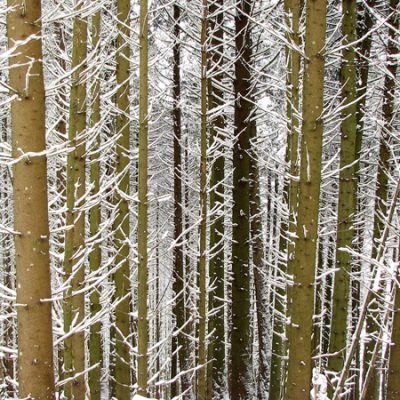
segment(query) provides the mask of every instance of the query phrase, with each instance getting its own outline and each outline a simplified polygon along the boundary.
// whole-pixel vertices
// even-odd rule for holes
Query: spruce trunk
[[[85,193],[85,157],[86,149],[84,136],[86,128],[86,86],[83,75],[86,67],[87,47],[87,21],[78,14],[74,18],[73,29],[72,58],[71,67],[73,71],[71,79],[69,126],[69,145],[74,149],[68,153],[67,164],[67,200],[66,223],[68,228],[65,235],[65,243],[64,266],[65,280],[68,284],[64,300],[64,329],[67,334],[73,328],[72,321],[77,325],[83,321],[85,308],[84,293],[75,294],[76,291],[81,291],[84,283],[84,263],[83,254],[85,243],[85,219],[84,212],[79,208],[83,205],[76,200],[82,200]],[[79,329],[64,340],[64,362],[65,378],[76,377],[65,385],[65,393],[67,397],[72,397],[76,400],[85,400],[85,345],[83,328]]]
[[[210,194],[210,209],[215,213],[211,220],[209,246],[213,253],[209,261],[209,273],[210,287],[208,308],[211,312],[208,325],[208,332],[214,332],[208,346],[207,389],[207,400],[220,399],[224,392],[225,386],[225,326],[224,315],[225,279],[224,268],[225,264],[224,243],[224,181],[225,157],[224,134],[225,122],[224,111],[220,111],[214,120],[210,121],[210,147],[214,149],[216,155],[211,167]],[[209,20],[212,50],[209,56],[209,66],[213,76],[209,78],[209,91],[208,95],[209,103],[208,107],[211,112],[224,106],[224,94],[222,88],[224,75],[223,71],[224,61],[224,34],[223,30],[224,16],[224,0],[214,0],[209,3]]]
[[[340,373],[342,369],[346,352],[346,347],[348,327],[348,310],[350,291],[350,280],[352,255],[339,249],[346,248],[352,248],[354,232],[354,225],[356,210],[357,179],[355,170],[357,123],[356,85],[357,77],[354,43],[356,39],[356,0],[343,0],[342,5],[342,62],[340,76],[341,80],[343,109],[341,117],[341,137],[338,208],[336,250],[336,270],[334,278],[333,304],[329,352],[336,355],[329,358],[328,366],[330,370],[336,373]]]
[[[147,318],[148,314],[147,304],[148,290],[148,255],[147,251],[148,235],[148,127],[148,22],[148,0],[140,0],[139,37],[140,54],[139,67],[139,131],[138,196],[139,201],[138,214],[138,257],[139,261],[138,268],[138,342],[137,371],[138,394],[147,398],[148,388],[148,322]]]
[[[9,58],[9,72],[10,86],[17,95],[11,104],[12,142],[12,156],[15,161],[13,168],[14,220],[16,265],[16,293],[18,340],[18,368],[19,398],[31,397],[39,400],[52,400],[55,395],[53,355],[53,343],[51,313],[52,301],[50,276],[49,236],[47,181],[47,159],[45,155],[33,155],[42,152],[46,149],[45,103],[43,69],[41,11],[41,0],[9,0],[7,20],[8,48],[13,50],[13,54]],[[24,156],[28,152],[32,156]]]
[[[91,153],[90,177],[92,188],[91,196],[95,199],[95,204],[90,210],[89,216],[90,234],[91,239],[94,240],[93,247],[89,256],[89,262],[90,272],[99,280],[98,271],[101,265],[101,247],[98,238],[101,220],[101,209],[99,196],[100,186],[100,131],[99,127],[100,117],[100,78],[96,77],[92,87],[91,122],[91,128],[95,136]],[[100,386],[102,362],[101,321],[93,323],[90,327],[89,344],[89,365],[94,368],[90,370],[88,375],[91,400],[100,400],[101,390]],[[97,56],[99,55],[101,20],[101,13],[99,10],[92,18],[92,44]],[[91,318],[96,319],[97,315],[101,312],[100,293],[100,285],[96,285],[90,294],[90,308]]]
[[[321,164],[323,129],[322,114],[323,110],[324,74],[325,58],[324,54],[326,25],[326,12],[327,4],[326,0],[317,0],[307,3],[306,14],[305,57],[305,64],[303,82],[303,114],[299,191],[297,226],[294,255],[289,273],[293,275],[293,281],[288,288],[288,315],[291,323],[287,326],[289,354],[288,367],[288,373],[285,399],[290,400],[299,400],[308,397],[311,386],[312,356],[312,344],[311,337],[313,329],[314,291],[314,279],[316,267],[316,257],[318,238],[319,202],[321,178]]]
[[[117,269],[114,275],[116,307],[115,312],[115,360],[114,371],[115,383],[114,387],[115,395],[119,400],[130,400],[130,391],[131,359],[128,338],[130,334],[130,328],[131,280],[129,256],[130,252],[129,239],[130,235],[129,204],[127,198],[130,194],[130,105],[129,98],[130,90],[129,86],[130,70],[130,9],[130,0],[117,0],[117,10],[118,28],[116,62],[116,77],[118,88],[116,94],[116,107],[118,111],[116,118],[116,127],[118,138],[116,145],[116,172],[118,176],[118,189],[114,195],[114,204],[117,209],[114,225],[114,239],[116,251],[115,261]]]
[[[236,52],[234,90],[235,99],[234,108],[234,126],[233,163],[234,167],[233,178],[232,242],[232,319],[230,380],[229,384],[230,396],[231,400],[244,400],[250,398],[254,395],[254,387],[252,369],[252,347],[250,331],[250,290],[249,235],[250,195],[249,191],[250,169],[249,161],[250,139],[250,119],[253,106],[250,100],[251,90],[251,78],[250,74],[251,66],[250,18],[253,1],[245,0],[238,3],[235,18],[235,46]]]

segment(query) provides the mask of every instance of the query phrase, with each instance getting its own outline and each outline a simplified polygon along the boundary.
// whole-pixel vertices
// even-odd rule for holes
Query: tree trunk
[[[289,285],[288,292],[288,314],[290,321],[288,328],[288,344],[289,350],[288,373],[285,398],[289,400],[308,398],[311,384],[312,356],[312,341],[310,340],[313,328],[314,290],[314,280],[316,265],[316,261],[321,175],[321,165],[323,126],[322,116],[323,108],[324,76],[324,68],[325,60],[324,53],[326,25],[326,0],[317,0],[307,3],[306,16],[304,84],[303,95],[303,118],[302,131],[297,232],[293,259],[289,261],[289,274],[293,275],[294,282]]]
[[[225,154],[224,137],[225,119],[223,111],[219,111],[218,115],[210,122],[210,146],[215,152],[215,157],[211,167],[210,194],[210,208],[215,214],[211,217],[210,234],[210,242],[209,246],[213,254],[209,261],[209,277],[211,289],[209,293],[209,300],[208,309],[212,312],[209,318],[208,331],[213,334],[208,346],[207,389],[207,400],[220,399],[225,391],[225,323],[224,318],[225,278],[224,269],[225,265],[224,242],[224,184]],[[209,80],[209,107],[211,113],[217,108],[224,107],[224,94],[221,88],[223,83],[224,51],[224,34],[223,30],[224,16],[224,0],[214,0],[209,3],[211,47],[209,58],[209,70],[213,72]]]
[[[148,312],[147,308],[148,286],[148,256],[147,252],[148,234],[148,183],[147,179],[148,171],[148,63],[148,0],[140,0],[139,37],[140,54],[139,69],[139,167],[138,197],[139,201],[138,214],[138,257],[139,261],[138,268],[138,354],[137,358],[138,376],[138,394],[142,396],[146,397],[148,392],[147,384],[148,378],[148,324],[147,318]]]
[[[258,335],[258,363],[257,386],[257,400],[263,400],[267,398],[268,386],[268,382],[270,374],[270,369],[267,358],[268,325],[269,319],[266,279],[267,272],[265,267],[264,254],[263,228],[261,215],[262,211],[261,206],[258,158],[256,151],[257,143],[257,128],[254,114],[251,118],[250,126],[251,148],[249,161],[250,181],[249,196],[250,194],[250,232],[253,264],[256,308]]]
[[[76,200],[82,200],[85,193],[85,141],[83,137],[86,129],[86,85],[83,79],[87,54],[87,21],[78,15],[74,16],[73,31],[73,43],[71,69],[73,70],[70,97],[69,132],[69,143],[74,149],[68,153],[67,164],[67,201],[66,226],[70,227],[65,233],[65,246],[64,263],[65,281],[69,282],[64,301],[64,329],[67,334],[73,327],[71,321],[75,321],[75,326],[83,321],[85,306],[84,293],[73,294],[83,288],[84,280],[84,262],[82,254],[85,243],[85,221],[84,212],[79,208],[83,205]],[[84,332],[81,328],[65,339],[64,345],[64,362],[65,378],[76,377],[65,385],[65,393],[67,397],[72,397],[76,400],[85,400],[85,351]]]
[[[233,178],[232,242],[232,319],[230,380],[229,387],[231,400],[243,400],[254,397],[254,387],[252,369],[252,345],[250,335],[250,298],[249,231],[249,217],[250,213],[249,196],[249,180],[250,118],[253,107],[250,101],[251,83],[250,69],[251,59],[250,32],[250,17],[253,1],[245,0],[238,3],[235,18],[235,44],[236,52],[234,90],[235,97],[234,112],[235,140],[233,146],[233,163],[234,167]]]
[[[98,271],[101,265],[101,248],[98,239],[101,220],[101,209],[99,196],[100,186],[100,152],[99,150],[101,141],[100,132],[98,125],[100,121],[100,77],[96,77],[92,85],[91,123],[91,128],[95,137],[91,151],[90,177],[92,188],[91,196],[95,199],[95,204],[90,210],[89,218],[90,232],[90,238],[95,240],[89,256],[89,265],[91,274],[99,280]],[[89,385],[91,400],[100,400],[101,390],[100,382],[101,378],[102,358],[101,321],[93,323],[90,327],[89,344],[89,365],[94,368],[89,371]],[[99,49],[100,43],[101,19],[101,11],[98,11],[92,18],[92,45],[95,50],[95,55],[98,57],[100,53]],[[101,312],[101,305],[100,301],[101,285],[97,284],[92,290],[90,294],[90,312],[93,319]]]
[[[18,335],[18,368],[19,398],[29,398],[51,400],[55,397],[51,311],[52,304],[51,297],[49,243],[48,199],[47,192],[47,160],[45,155],[32,155],[46,150],[45,103],[42,56],[41,2],[37,0],[8,0],[7,28],[9,49],[14,49],[9,59],[9,73],[10,85],[17,96],[11,104],[12,136],[12,156],[15,162],[13,169],[14,217],[16,268],[16,295]],[[30,152],[32,156],[23,156]]]
[[[173,48],[173,55],[174,59],[173,68],[173,100],[174,140],[173,144],[174,156],[174,238],[175,242],[174,253],[174,270],[173,291],[175,298],[175,303],[173,309],[177,331],[181,330],[186,323],[184,305],[185,307],[185,280],[183,262],[183,239],[182,234],[183,230],[182,189],[182,170],[181,133],[182,129],[181,118],[181,88],[180,65],[181,60],[180,53],[180,25],[181,21],[180,10],[180,5],[175,3],[173,7],[174,25],[174,34],[175,40]],[[175,377],[178,372],[178,360],[179,362],[179,370],[183,371],[187,369],[188,359],[188,339],[181,331],[172,337],[172,349],[171,378]],[[181,376],[181,391],[184,392],[189,389],[190,383],[186,374]],[[171,385],[171,397],[178,396],[178,386],[179,380],[175,380]]]
[[[130,253],[129,238],[130,234],[129,211],[129,202],[123,195],[130,196],[130,101],[129,97],[130,59],[130,0],[117,0],[117,9],[118,28],[116,62],[116,77],[118,88],[116,94],[116,105],[118,112],[116,119],[116,129],[118,137],[116,144],[116,172],[118,176],[118,189],[114,194],[114,203],[117,211],[114,223],[114,237],[116,252],[115,262],[118,267],[114,275],[115,289],[115,296],[117,303],[115,311],[115,365],[114,369],[115,383],[114,387],[115,397],[121,400],[130,400],[130,389],[131,361],[129,345],[127,339],[130,333],[130,320],[129,316],[131,300],[130,267],[129,257]]]
[[[342,62],[340,75],[342,91],[341,95],[343,107],[341,115],[341,137],[338,208],[336,250],[336,259],[334,283],[332,317],[329,352],[336,355],[329,358],[328,367],[333,372],[340,373],[343,367],[344,358],[346,353],[346,347],[348,327],[348,307],[349,303],[352,256],[347,252],[343,252],[340,248],[353,248],[354,225],[356,212],[357,177],[355,169],[356,153],[357,120],[356,85],[357,80],[356,59],[354,45],[356,38],[356,0],[342,0]],[[331,396],[334,390],[331,389]]]
[[[301,59],[299,51],[286,47],[287,77],[287,88],[288,92],[287,111],[288,127],[286,159],[289,165],[289,183],[285,185],[284,192],[288,203],[289,219],[287,224],[282,224],[279,245],[280,254],[287,256],[282,262],[286,263],[293,258],[294,248],[294,238],[296,230],[296,218],[298,198],[298,181],[293,178],[298,176],[299,131],[300,125],[299,115],[300,111],[300,75]],[[286,372],[286,358],[287,344],[284,339],[286,330],[284,318],[286,311],[284,300],[286,296],[286,283],[284,282],[275,288],[275,306],[276,312],[273,323],[273,329],[270,384],[270,398],[279,400],[283,394],[283,383]],[[303,0],[285,0],[286,23],[289,29],[288,38],[298,49],[301,45],[300,28],[300,17]],[[278,259],[278,272],[280,272],[280,279],[284,281],[284,271],[280,271]],[[282,265],[282,270],[287,265]]]

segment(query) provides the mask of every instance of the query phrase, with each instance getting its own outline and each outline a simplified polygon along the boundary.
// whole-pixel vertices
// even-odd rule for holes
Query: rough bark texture
[[[232,246],[232,312],[231,357],[229,382],[230,398],[234,400],[244,400],[252,397],[254,389],[251,366],[250,308],[250,276],[249,253],[249,177],[250,120],[252,105],[249,99],[251,87],[250,74],[251,53],[250,38],[250,15],[253,1],[245,0],[238,3],[235,19],[235,42],[236,54],[234,87],[235,101],[234,108],[235,141],[233,147],[233,191],[232,228],[233,241]]]
[[[7,4],[10,9],[7,16],[8,47],[13,50],[13,56],[9,58],[9,84],[18,96],[11,104],[12,157],[19,160],[13,167],[14,217],[15,243],[16,265],[16,290],[18,341],[18,368],[19,398],[31,397],[46,400],[54,399],[55,394],[53,360],[53,348],[51,314],[51,295],[50,276],[47,180],[47,160],[45,156],[22,156],[27,152],[39,153],[46,149],[45,104],[42,57],[41,0],[9,0]]]
[[[82,289],[84,281],[84,269],[83,248],[85,244],[85,219],[84,212],[79,209],[82,205],[77,199],[83,200],[85,192],[85,141],[83,137],[86,129],[86,84],[82,78],[86,67],[87,45],[87,22],[79,14],[74,17],[73,30],[72,58],[71,67],[74,71],[71,78],[69,125],[68,140],[73,150],[69,152],[67,160],[67,201],[66,224],[69,228],[65,235],[65,245],[64,264],[65,280],[69,285],[65,293],[64,306],[64,331],[69,332],[72,328],[72,321],[75,321],[75,325],[83,322],[85,309],[84,293],[75,294],[73,293]],[[80,328],[64,341],[64,369],[66,378],[77,376],[65,386],[65,395],[70,397],[74,396],[74,400],[85,400],[85,374],[81,373],[85,370],[85,352],[84,331]]]
[[[138,390],[138,394],[147,398],[148,364],[148,322],[147,318],[148,312],[147,308],[148,286],[148,255],[147,251],[148,235],[148,141],[148,4],[147,0],[140,0],[139,37],[140,52],[139,69],[139,171],[138,194],[139,203],[138,212],[138,256],[139,260],[138,271],[138,352],[137,361],[138,371],[137,376]]]
[[[313,325],[314,291],[314,280],[316,265],[316,261],[321,173],[321,165],[323,122],[321,117],[323,109],[324,70],[325,59],[324,54],[326,24],[326,0],[317,0],[307,3],[306,14],[305,58],[303,100],[303,122],[302,129],[300,173],[297,230],[294,255],[289,273],[293,275],[293,283],[288,286],[288,314],[290,321],[288,328],[288,344],[289,350],[288,373],[285,398],[289,400],[300,400],[305,398],[310,391],[312,363],[312,343],[311,339]]]

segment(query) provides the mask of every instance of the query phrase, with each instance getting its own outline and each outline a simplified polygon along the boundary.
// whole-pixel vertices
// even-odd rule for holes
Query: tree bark
[[[95,204],[90,210],[89,216],[90,234],[91,239],[95,241],[89,256],[89,263],[90,271],[98,280],[98,271],[101,265],[101,248],[98,239],[101,220],[101,208],[99,196],[100,188],[100,145],[101,143],[100,130],[98,125],[101,119],[100,90],[100,77],[97,76],[92,84],[92,93],[91,116],[90,125],[95,137],[91,151],[90,176],[92,188],[91,195],[95,200]],[[101,392],[102,347],[101,328],[101,321],[93,323],[90,327],[89,344],[89,365],[94,368],[90,370],[88,375],[91,400],[100,400]],[[99,54],[101,23],[101,11],[98,11],[92,18],[92,45],[95,50],[95,53],[98,58]],[[101,291],[101,285],[97,285],[92,290],[89,297],[91,318],[95,319],[101,311],[100,295]]]
[[[289,165],[289,182],[285,185],[284,194],[288,203],[289,218],[288,223],[282,223],[279,244],[281,254],[286,255],[285,263],[293,258],[294,248],[293,238],[296,232],[296,218],[298,198],[298,182],[294,177],[298,176],[299,131],[300,127],[299,115],[300,111],[300,75],[301,59],[299,51],[286,47],[287,76],[287,88],[288,92],[287,107],[288,132],[287,139],[286,160]],[[286,296],[286,283],[283,282],[275,288],[275,307],[276,311],[273,323],[272,351],[271,362],[270,393],[270,397],[279,400],[283,394],[283,381],[286,374],[286,358],[287,344],[285,338],[286,328],[284,318],[286,311],[284,300]],[[289,30],[286,38],[299,49],[301,44],[300,29],[300,16],[303,5],[303,0],[285,0],[285,14],[286,24]],[[284,271],[279,270],[285,268],[284,264],[280,269],[278,260],[278,271],[280,280],[284,280]]]
[[[207,400],[220,399],[225,391],[225,323],[224,319],[225,277],[224,270],[225,266],[224,239],[225,230],[224,223],[224,181],[225,157],[224,134],[225,122],[224,111],[219,111],[218,115],[210,122],[210,147],[215,149],[215,157],[211,166],[210,195],[210,210],[214,210],[215,215],[211,217],[209,246],[213,253],[209,261],[209,274],[210,286],[208,308],[211,313],[209,318],[208,329],[209,333],[213,332],[212,337],[208,345],[207,390]],[[223,70],[224,64],[224,33],[223,29],[224,17],[224,0],[214,0],[209,3],[209,26],[211,51],[209,53],[209,70],[212,75],[209,79],[208,107],[211,113],[224,105],[224,94],[222,88],[224,74]]]
[[[118,176],[118,189],[114,194],[113,200],[117,211],[114,223],[114,237],[116,252],[115,262],[118,267],[114,275],[115,289],[115,298],[118,303],[115,310],[115,363],[114,370],[115,382],[114,386],[115,396],[121,400],[130,400],[131,368],[131,361],[129,345],[127,339],[130,333],[130,325],[131,285],[130,264],[129,259],[130,255],[129,236],[130,238],[129,202],[123,195],[130,196],[130,87],[129,83],[130,73],[130,14],[131,8],[129,0],[117,0],[117,10],[118,28],[116,62],[116,77],[118,88],[116,94],[116,107],[118,111],[116,118],[116,127],[118,138],[116,145],[116,172]]]
[[[12,141],[12,156],[15,162],[13,170],[14,219],[16,265],[16,295],[18,338],[18,367],[19,397],[49,400],[53,400],[55,396],[53,354],[53,343],[51,313],[51,291],[49,245],[49,229],[47,183],[47,156],[32,154],[43,152],[46,148],[45,105],[45,96],[43,74],[43,68],[41,12],[41,0],[8,0],[7,29],[9,49],[13,49],[12,54],[9,58],[9,73],[10,85],[17,96],[11,103]],[[23,156],[30,152],[32,156]]]
[[[231,400],[242,400],[254,397],[254,385],[252,371],[252,346],[250,332],[250,278],[249,251],[250,197],[249,188],[250,172],[249,168],[250,132],[250,119],[253,106],[250,101],[251,89],[251,80],[250,71],[251,57],[250,34],[250,18],[253,2],[249,0],[245,0],[238,3],[235,17],[235,46],[236,52],[234,90],[235,97],[234,112],[234,130],[235,140],[233,146],[233,163],[234,167],[233,178],[232,242],[232,319],[230,380],[229,387]]]
[[[140,56],[139,65],[139,168],[138,197],[139,201],[138,214],[138,256],[139,260],[138,271],[138,354],[137,358],[138,376],[138,394],[146,398],[148,391],[148,322],[147,318],[148,312],[147,308],[148,286],[148,255],[147,250],[148,236],[148,183],[147,179],[148,171],[148,0],[140,0],[139,35]]]
[[[78,199],[82,202],[85,191],[85,158],[86,148],[83,136],[86,129],[86,85],[83,79],[87,54],[87,20],[78,14],[74,17],[73,30],[72,59],[71,63],[72,75],[70,98],[69,129],[69,143],[74,149],[68,153],[67,164],[67,201],[66,224],[68,228],[65,235],[65,246],[64,263],[65,281],[69,283],[64,300],[64,329],[67,334],[73,328],[72,321],[77,325],[83,321],[85,309],[84,293],[74,294],[83,288],[84,280],[84,261],[82,253],[85,245],[85,218],[84,211],[80,210],[81,204]],[[77,400],[85,400],[85,351],[84,332],[81,328],[64,340],[64,369],[66,378],[76,377],[65,385],[65,393],[67,397],[73,397]]]
[[[336,355],[329,357],[328,368],[335,373],[340,373],[342,369],[346,352],[346,347],[348,327],[348,310],[350,291],[350,282],[352,259],[352,255],[339,249],[353,247],[354,227],[355,217],[357,210],[356,196],[357,190],[357,178],[355,168],[356,157],[357,115],[357,101],[356,84],[357,80],[356,59],[354,44],[356,37],[356,0],[342,0],[342,62],[340,74],[342,91],[341,95],[343,107],[341,115],[341,137],[338,209],[337,226],[336,253],[336,270],[334,278],[333,304],[329,350],[330,354]]]
[[[324,75],[325,58],[324,53],[326,26],[326,0],[316,0],[307,3],[306,14],[305,57],[303,96],[303,114],[299,191],[297,228],[293,261],[289,259],[289,272],[293,277],[293,283],[289,284],[288,291],[288,314],[290,321],[288,328],[288,346],[289,350],[288,373],[285,398],[288,400],[303,399],[308,396],[311,385],[312,357],[312,343],[310,339],[313,327],[314,291],[314,280],[316,265],[316,261],[321,175],[321,165],[323,126],[322,114],[323,110]]]

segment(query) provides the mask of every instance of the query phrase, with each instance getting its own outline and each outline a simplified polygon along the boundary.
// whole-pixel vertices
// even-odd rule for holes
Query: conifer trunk
[[[328,362],[329,370],[337,373],[341,372],[346,352],[346,346],[348,327],[348,310],[350,291],[350,283],[352,255],[339,249],[353,247],[354,224],[357,207],[356,199],[357,187],[357,180],[355,168],[356,154],[357,118],[356,88],[357,76],[355,51],[353,43],[356,39],[356,0],[343,0],[342,5],[342,62],[340,76],[341,80],[343,109],[341,117],[341,138],[339,184],[336,250],[336,270],[334,280],[333,304],[329,352],[336,355],[329,358]]]
[[[290,321],[288,328],[288,337],[289,357],[285,399],[289,400],[302,399],[308,397],[311,385],[312,355],[312,343],[311,338],[313,327],[314,289],[313,285],[316,267],[316,261],[321,175],[321,163],[323,128],[322,114],[323,108],[324,74],[325,58],[324,53],[326,26],[326,0],[317,0],[307,3],[306,14],[305,57],[303,96],[303,115],[302,134],[297,229],[294,254],[289,274],[293,274],[293,283],[288,286],[288,314]]]
[[[16,233],[15,238],[16,270],[16,291],[18,342],[18,368],[19,398],[31,398],[43,400],[52,400],[55,395],[53,355],[53,343],[51,313],[51,296],[49,244],[49,229],[47,183],[47,160],[45,155],[24,156],[25,153],[40,153],[46,149],[45,104],[42,56],[41,0],[8,0],[7,4],[9,8],[7,18],[8,48],[13,49],[13,54],[9,59],[9,83],[17,95],[11,104],[12,142],[12,157],[16,161],[13,167],[14,227]]]
[[[258,159],[256,150],[257,144],[257,129],[255,115],[252,115],[252,120],[250,124],[251,147],[249,163],[250,161],[250,189],[250,231],[254,279],[258,336],[257,340],[258,344],[258,362],[257,385],[257,400],[263,400],[267,398],[267,383],[269,379],[270,370],[267,358],[268,322],[269,315],[266,285],[266,278],[267,272],[265,268],[264,254],[263,227],[262,223],[259,172]]]
[[[238,2],[235,19],[235,46],[236,52],[234,90],[235,97],[234,112],[234,131],[235,139],[233,147],[233,163],[234,167],[233,178],[232,242],[232,319],[230,380],[229,384],[230,396],[231,400],[241,400],[252,398],[254,391],[254,385],[252,375],[252,356],[250,330],[250,281],[249,248],[249,217],[250,213],[249,196],[249,181],[250,121],[252,106],[250,101],[251,83],[250,69],[251,59],[250,32],[250,18],[253,2],[249,0]]]
[[[131,360],[129,346],[127,342],[130,332],[130,320],[129,316],[131,300],[130,267],[129,257],[130,253],[129,239],[130,235],[129,210],[129,202],[125,196],[130,196],[130,102],[129,98],[130,90],[129,84],[130,70],[130,46],[129,42],[130,34],[130,0],[117,0],[117,10],[118,28],[116,62],[116,77],[118,88],[116,94],[116,105],[118,112],[116,119],[116,129],[118,137],[116,144],[116,172],[118,176],[118,189],[114,194],[114,204],[118,208],[114,222],[114,237],[116,252],[115,262],[118,268],[114,274],[115,292],[115,298],[118,303],[115,310],[115,364],[114,368],[115,382],[114,389],[116,397],[120,400],[130,400],[130,390]]]
[[[210,249],[213,249],[213,255],[209,261],[209,280],[212,288],[209,293],[208,309],[213,312],[209,318],[208,331],[214,332],[208,346],[207,389],[207,400],[220,399],[224,392],[225,386],[225,325],[224,316],[225,280],[224,267],[225,263],[224,244],[224,185],[225,153],[224,138],[225,118],[222,110],[214,120],[210,121],[210,146],[215,149],[216,155],[211,167],[210,194],[210,210],[218,209],[217,213],[212,219],[210,227]],[[223,29],[224,17],[224,0],[212,0],[209,5],[209,20],[211,40],[211,48],[209,60],[209,66],[213,76],[209,80],[208,107],[211,112],[218,107],[223,107],[224,101],[224,94],[221,88],[223,83],[224,49],[224,33]]]
[[[89,265],[91,274],[98,278],[98,271],[101,265],[101,249],[98,237],[101,220],[101,212],[100,199],[98,199],[100,188],[100,154],[99,150],[101,141],[99,125],[100,119],[100,78],[96,77],[92,87],[91,121],[90,122],[95,137],[91,151],[90,177],[92,188],[91,195],[96,198],[96,203],[90,210],[89,218],[90,232],[90,237],[96,240],[89,256]],[[90,327],[89,344],[89,363],[90,367],[97,366],[89,371],[89,385],[91,400],[100,400],[101,390],[100,383],[101,379],[102,357],[101,326],[101,321],[93,323]],[[99,52],[101,23],[101,13],[99,10],[92,18],[92,45],[98,56]],[[95,318],[101,310],[100,295],[101,292],[100,285],[96,285],[90,294],[90,308],[91,318]]]
[[[298,192],[298,181],[293,178],[298,176],[299,131],[300,125],[299,115],[300,111],[300,72],[301,60],[299,52],[288,47],[286,51],[287,73],[287,86],[288,90],[287,113],[288,127],[286,159],[289,165],[290,178],[284,189],[284,193],[288,202],[289,218],[287,225],[282,223],[280,239],[280,253],[286,256],[283,263],[293,259],[294,247],[293,237],[296,231],[296,219]],[[270,387],[270,397],[279,400],[284,392],[282,384],[286,373],[286,354],[287,344],[284,339],[286,331],[284,317],[287,311],[284,302],[286,294],[285,282],[275,288],[275,305],[276,315],[274,316],[273,327]],[[303,5],[301,0],[285,0],[286,23],[289,29],[288,38],[294,45],[300,48],[300,16]],[[280,271],[280,280],[284,280],[284,271]]]
[[[148,312],[147,308],[148,286],[148,255],[147,250],[148,236],[148,183],[147,179],[148,169],[148,0],[140,0],[139,35],[140,56],[139,65],[139,146],[138,197],[139,201],[138,214],[138,257],[139,261],[138,268],[138,352],[137,361],[138,373],[137,371],[138,394],[146,398],[148,391],[148,322],[147,318]]]
[[[173,309],[173,313],[175,318],[176,330],[181,330],[185,323],[185,281],[183,261],[183,237],[182,239],[183,225],[182,192],[182,168],[181,133],[182,129],[181,116],[181,107],[180,103],[181,99],[180,54],[180,25],[181,21],[180,10],[180,5],[175,3],[173,7],[174,29],[175,42],[173,48],[173,103],[174,139],[173,143],[174,159],[174,238],[175,242],[174,253],[174,271],[173,290],[175,298],[175,303]],[[171,365],[171,378],[175,377],[178,372],[178,360],[180,370],[186,370],[188,362],[188,340],[186,336],[180,332],[172,337],[172,351],[173,357]],[[189,389],[190,385],[187,374],[181,376],[181,391],[184,392]],[[178,379],[171,384],[171,398],[178,395]]]
[[[85,305],[83,293],[75,294],[73,293],[82,289],[84,282],[84,263],[82,252],[85,245],[85,219],[84,212],[78,209],[83,205],[76,200],[82,200],[85,193],[85,157],[86,149],[84,135],[86,128],[86,85],[83,79],[87,54],[87,20],[78,14],[74,18],[73,28],[71,69],[74,71],[71,78],[70,106],[69,117],[69,143],[73,150],[68,153],[67,162],[67,200],[66,223],[68,228],[65,235],[65,246],[64,263],[65,281],[69,282],[64,301],[64,329],[66,333],[71,330],[73,321],[77,324],[81,323],[84,318]],[[65,339],[64,344],[64,362],[65,378],[76,377],[65,385],[65,393],[67,397],[72,397],[76,400],[84,400],[85,396],[85,352],[84,331],[81,329]]]

